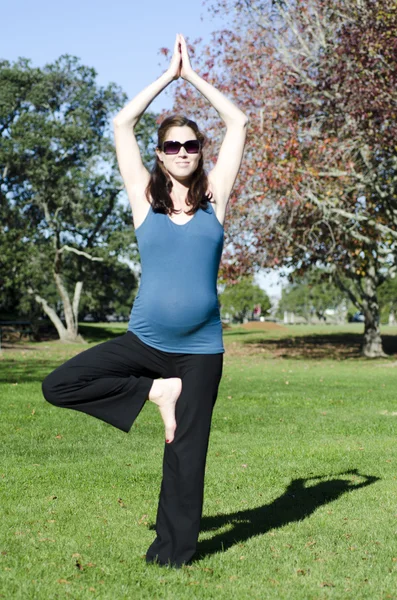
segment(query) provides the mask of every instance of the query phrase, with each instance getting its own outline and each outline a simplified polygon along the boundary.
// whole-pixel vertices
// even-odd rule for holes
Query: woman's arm
[[[191,67],[185,40],[181,35],[181,50],[182,60],[181,77],[195,86],[198,91],[210,102],[226,125],[226,133],[219,152],[217,163],[209,174],[209,181],[214,194],[214,198],[220,209],[220,214],[217,213],[218,218],[224,214],[228,200],[240,167],[243,154],[248,119],[245,114],[218,90],[199,76]]]
[[[134,128],[149,105],[166,86],[180,76],[181,58],[179,47],[179,35],[175,40],[174,52],[169,69],[155,81],[144,89],[127,104],[116,116],[113,120],[116,151],[119,169],[125,185],[133,213],[135,227],[138,227],[142,215],[146,217],[147,203],[144,198],[144,192],[149,181],[150,175],[142,161],[138,144],[134,132]]]

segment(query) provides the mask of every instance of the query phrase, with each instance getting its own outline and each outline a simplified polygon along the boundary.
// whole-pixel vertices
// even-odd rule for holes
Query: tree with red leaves
[[[230,28],[213,34],[212,44],[202,49],[195,42],[191,49],[202,75],[236,100],[250,120],[245,157],[230,205],[226,231],[227,243],[221,271],[225,280],[234,281],[260,267],[291,267],[300,276],[314,265],[325,266],[356,307],[365,314],[363,354],[368,357],[383,356],[379,324],[378,287],[397,271],[397,201],[396,196],[397,168],[397,43],[396,39],[397,7],[393,0],[286,0],[279,2],[248,0],[217,0],[210,10],[222,10],[233,16]],[[208,160],[214,160],[221,138],[219,119],[198,95],[182,84],[176,87],[175,111],[185,111],[202,123],[210,138]]]

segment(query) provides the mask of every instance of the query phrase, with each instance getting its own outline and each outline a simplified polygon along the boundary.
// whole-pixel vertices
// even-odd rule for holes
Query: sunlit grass
[[[372,361],[361,358],[344,357],[339,344],[332,344],[332,335],[362,333],[362,324],[343,329],[298,327],[255,333],[236,328],[225,331],[226,352],[224,374],[214,415],[207,467],[205,503],[197,560],[178,571],[146,565],[143,556],[152,539],[161,474],[163,428],[155,406],[147,405],[128,435],[86,415],[52,407],[42,399],[40,384],[47,372],[83,348],[77,345],[23,343],[20,349],[3,351],[0,362],[1,432],[2,452],[0,476],[2,510],[0,556],[0,596],[9,599],[86,598],[125,599],[130,598],[182,600],[215,598],[308,600],[324,598],[359,599],[397,598],[396,401],[397,368],[395,357]],[[336,349],[333,359],[317,358],[310,345],[299,345],[299,336],[323,336],[329,334],[328,345]],[[84,336],[90,344],[106,338],[106,326],[84,325]],[[296,338],[296,347],[286,344],[274,354],[266,341]],[[125,324],[110,325],[110,334],[123,333]],[[288,348],[296,349],[296,358],[288,358]],[[385,327],[390,336],[397,332]]]

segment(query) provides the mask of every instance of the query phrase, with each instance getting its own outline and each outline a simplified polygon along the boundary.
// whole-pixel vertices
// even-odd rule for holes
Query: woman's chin
[[[179,181],[184,181],[189,180],[194,172],[195,171],[190,170],[188,171],[185,169],[180,169],[180,170],[168,173],[174,178]]]

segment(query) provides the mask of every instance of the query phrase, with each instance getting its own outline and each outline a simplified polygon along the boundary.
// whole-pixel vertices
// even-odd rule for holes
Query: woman
[[[204,474],[211,420],[222,371],[223,354],[222,331],[216,289],[216,282],[223,242],[223,225],[227,203],[242,160],[247,119],[243,113],[211,85],[202,79],[191,67],[185,40],[178,33],[169,69],[161,77],[138,94],[114,119],[115,142],[119,167],[129,196],[142,264],[142,276],[139,291],[135,300],[127,333],[79,354],[51,373],[43,383],[43,394],[49,403],[86,412],[128,432],[147,399],[158,405],[164,423],[166,439],[163,466],[163,475],[156,524],[156,538],[146,554],[146,561],[178,567],[189,562],[195,552],[199,531],[203,500]],[[181,77],[193,84],[211,103],[225,123],[226,132],[216,165],[207,177],[203,169],[202,149],[204,138],[196,124],[185,117],[169,117],[159,126],[156,164],[151,174],[144,168],[133,129],[150,103],[170,82]]]

